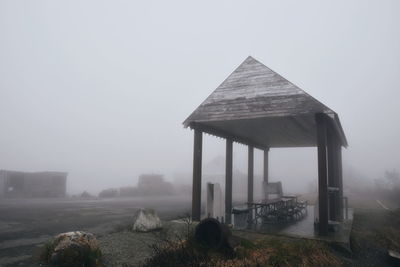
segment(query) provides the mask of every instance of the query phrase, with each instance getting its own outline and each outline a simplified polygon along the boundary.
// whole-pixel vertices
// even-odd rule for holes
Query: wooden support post
[[[226,139],[226,166],[225,193],[225,221],[228,225],[229,224],[231,223],[232,203],[232,182],[233,160],[233,143],[231,139]]]
[[[252,146],[248,146],[248,180],[247,201],[248,203],[252,203],[254,199],[253,193],[254,179],[254,149]]]
[[[328,188],[338,189],[338,168],[337,164],[336,145],[336,138],[335,133],[333,128],[328,125],[327,130],[327,146],[328,168]],[[338,221],[338,211],[337,209],[339,193],[337,190],[329,192],[328,190],[329,214],[329,219],[333,221]]]
[[[343,184],[342,157],[342,147],[340,142],[338,141],[336,145],[337,151],[337,155],[338,173],[338,177],[339,197],[339,203],[338,207],[339,213],[339,221],[343,221],[344,220],[343,217],[344,208],[343,201]]]
[[[192,196],[192,221],[200,221],[201,217],[201,190],[202,168],[202,132],[198,130],[194,130],[194,141],[193,164],[193,173]]]
[[[320,235],[326,235],[328,232],[328,205],[327,170],[327,125],[325,117],[325,114],[318,113],[316,115],[317,133],[318,155],[318,178],[319,210],[319,216],[318,227]]]
[[[342,222],[343,222],[343,194],[342,173],[342,166],[341,147],[342,147],[340,139],[336,136],[334,144],[334,148],[335,166],[334,164],[335,170],[335,185],[338,189],[338,191],[336,195],[335,203],[336,213],[336,217],[337,221]]]
[[[264,149],[264,153],[263,166],[263,179],[267,184],[269,180],[269,175],[268,177],[269,171],[269,148],[265,148],[267,149]]]

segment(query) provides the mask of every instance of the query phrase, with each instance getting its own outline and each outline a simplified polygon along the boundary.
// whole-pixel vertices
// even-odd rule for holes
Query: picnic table
[[[267,199],[259,202],[255,202],[247,203],[250,213],[253,214],[254,209],[254,219],[253,216],[249,216],[249,220],[257,224],[260,220],[265,223],[272,222],[280,222],[297,220],[301,218],[306,214],[307,210],[307,202],[302,201],[298,201],[297,196],[295,195],[287,195],[279,198],[273,199]]]

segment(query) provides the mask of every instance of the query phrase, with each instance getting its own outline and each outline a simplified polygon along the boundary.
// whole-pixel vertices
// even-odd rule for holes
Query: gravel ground
[[[132,266],[140,266],[140,263],[152,255],[152,250],[150,246],[156,243],[164,242],[165,239],[173,239],[183,237],[186,232],[186,224],[178,221],[163,221],[163,230],[146,233],[139,233],[126,230],[105,235],[99,238],[100,245],[103,255],[105,266],[121,267]]]

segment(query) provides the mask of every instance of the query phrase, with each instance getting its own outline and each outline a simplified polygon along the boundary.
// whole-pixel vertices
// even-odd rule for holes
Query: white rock
[[[160,229],[162,228],[162,223],[156,213],[153,209],[139,209],[134,216],[134,221],[132,229],[133,231],[144,232]]]

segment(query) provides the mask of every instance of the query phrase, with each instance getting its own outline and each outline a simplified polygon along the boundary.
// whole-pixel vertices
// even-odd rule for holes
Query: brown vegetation
[[[351,237],[351,244],[354,257],[358,260],[360,264],[377,265],[382,265],[395,266],[396,264],[391,261],[388,255],[388,250],[400,251],[400,231],[399,227],[400,223],[400,210],[392,211],[385,210],[357,210],[355,214]]]
[[[223,267],[228,266],[233,267],[238,266],[246,266],[250,267],[263,266],[341,266],[341,261],[323,244],[317,241],[299,240],[294,240],[291,242],[287,242],[277,239],[269,239],[259,240],[252,242],[242,238],[232,250],[219,250],[209,249],[199,244],[195,243],[193,239],[189,238],[188,240],[183,240],[166,242],[161,245],[153,245],[153,257],[147,260],[143,265],[147,267],[158,266],[202,266],[206,267],[211,266]]]

